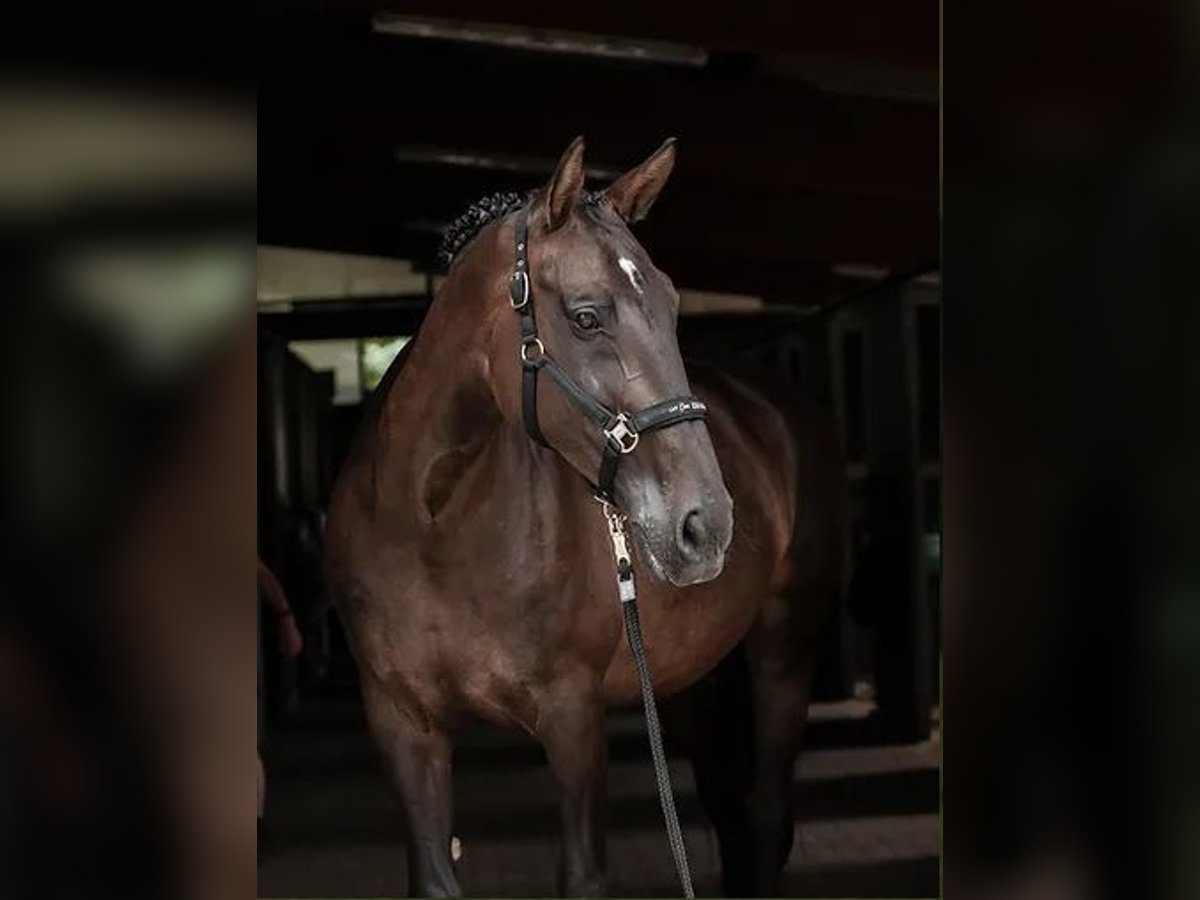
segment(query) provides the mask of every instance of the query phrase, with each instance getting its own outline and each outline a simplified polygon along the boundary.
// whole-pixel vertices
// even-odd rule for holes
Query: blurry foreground
[[[1200,368],[1200,76],[1196,4],[1054,3],[950,13],[945,18],[943,279],[945,327],[944,817],[945,885],[949,897],[1200,897]]]
[[[256,125],[250,108],[157,85],[137,87],[46,80],[0,83],[0,227],[3,264],[3,542],[4,601],[0,618],[0,897],[251,896],[254,867],[252,728],[256,629],[254,585],[254,347],[251,329]]]

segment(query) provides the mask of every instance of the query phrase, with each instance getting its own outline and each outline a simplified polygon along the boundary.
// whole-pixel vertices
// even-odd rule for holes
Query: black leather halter
[[[706,419],[707,407],[702,400],[692,395],[680,396],[655,403],[635,413],[613,411],[577,383],[550,357],[538,335],[532,295],[528,259],[528,205],[516,212],[515,227],[515,263],[509,286],[511,305],[517,313],[520,327],[520,355],[523,367],[522,388],[522,412],[526,431],[533,440],[544,446],[549,446],[539,426],[537,410],[538,373],[544,370],[573,403],[601,429],[604,445],[598,479],[594,487],[597,498],[612,503],[612,487],[620,457],[633,451],[637,446],[641,435],[688,421]]]

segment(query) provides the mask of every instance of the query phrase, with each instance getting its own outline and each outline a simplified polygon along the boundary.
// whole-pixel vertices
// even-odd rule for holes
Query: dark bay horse
[[[606,708],[637,704],[639,687],[615,589],[613,556],[603,515],[590,490],[605,441],[564,392],[544,383],[534,405],[548,448],[531,441],[523,426],[521,342],[508,288],[514,264],[514,210],[527,219],[529,275],[540,339],[563,371],[610,409],[636,410],[693,392],[708,404],[708,417],[642,435],[636,451],[622,457],[612,494],[632,525],[642,618],[656,692],[678,706],[672,717],[692,725],[682,743],[692,755],[700,798],[718,831],[725,891],[738,895],[775,894],[793,839],[792,771],[800,747],[820,621],[841,587],[843,467],[834,430],[816,414],[791,418],[751,387],[707,369],[684,370],[675,334],[679,295],[628,229],[652,206],[674,166],[672,141],[599,194],[583,192],[583,142],[577,138],[540,192],[475,209],[450,271],[415,340],[390,370],[338,479],[325,532],[327,579],[356,656],[369,726],[400,792],[407,822],[410,892],[424,897],[461,894],[451,857],[451,745],[456,724],[471,716],[523,730],[541,742],[560,787],[563,841],[559,887],[568,896],[597,896],[605,891]],[[743,690],[713,690],[697,684],[737,649]]]

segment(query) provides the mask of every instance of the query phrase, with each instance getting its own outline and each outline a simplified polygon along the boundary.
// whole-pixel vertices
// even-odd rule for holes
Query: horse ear
[[[545,191],[545,198],[548,222],[548,230],[555,230],[565,222],[570,212],[581,197],[584,181],[583,157],[584,153],[584,138],[579,136],[572,141],[563,154]]]
[[[676,157],[675,138],[668,138],[652,155],[637,167],[623,174],[607,189],[606,193],[616,211],[629,223],[640,221],[649,211],[672,172]]]

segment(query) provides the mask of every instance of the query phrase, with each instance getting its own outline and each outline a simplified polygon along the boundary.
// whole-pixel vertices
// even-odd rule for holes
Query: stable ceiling
[[[670,134],[679,138],[679,166],[666,192],[638,233],[658,263],[683,288],[754,295],[769,302],[805,305],[846,292],[867,275],[913,270],[938,257],[937,4],[928,0],[803,6],[779,2],[696,5],[531,3],[509,11],[490,3],[310,4],[307,14],[267,15],[261,20],[259,106],[259,231],[261,243],[410,260],[418,272],[434,268],[439,229],[473,200],[493,190],[529,188],[543,183],[561,150],[578,133],[588,138],[588,164],[602,177],[638,162]]]

